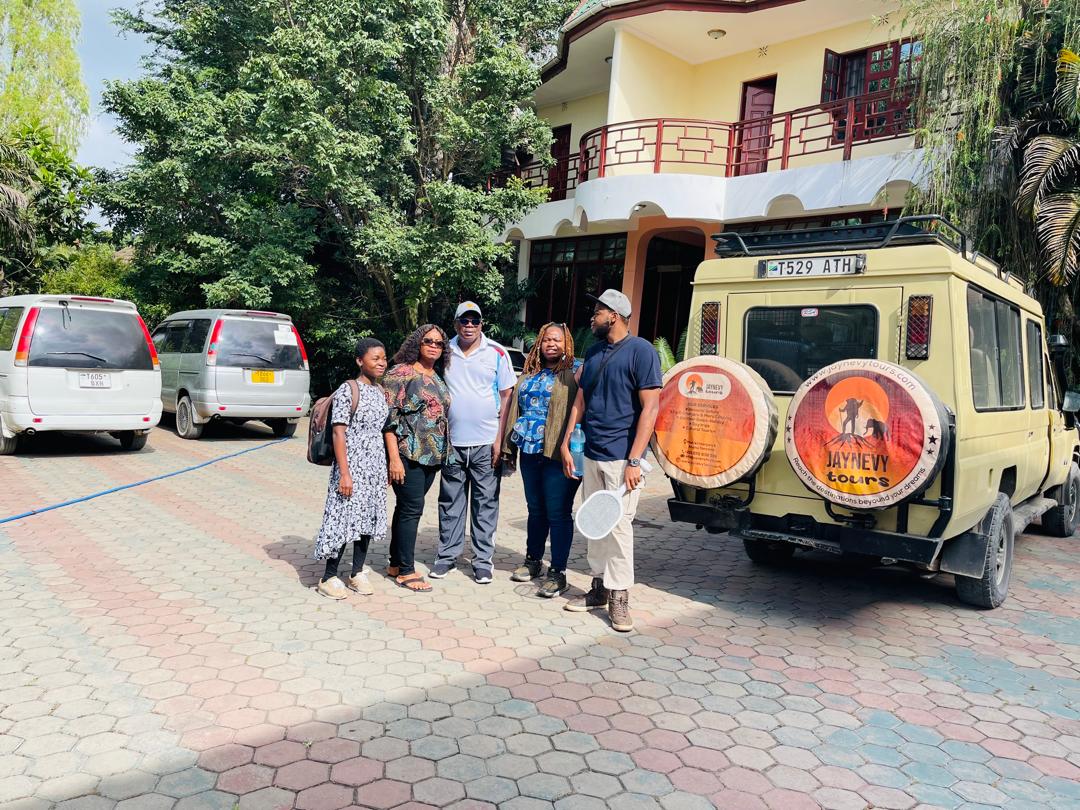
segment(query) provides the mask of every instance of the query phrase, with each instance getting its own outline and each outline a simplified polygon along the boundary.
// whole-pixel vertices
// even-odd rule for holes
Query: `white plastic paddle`
[[[623,497],[626,493],[626,487],[624,483],[617,491],[603,490],[595,492],[584,501],[577,511],[575,517],[575,526],[582,535],[591,540],[598,540],[608,535],[615,527],[623,515]],[[653,466],[643,458],[640,465],[643,473],[650,473]]]

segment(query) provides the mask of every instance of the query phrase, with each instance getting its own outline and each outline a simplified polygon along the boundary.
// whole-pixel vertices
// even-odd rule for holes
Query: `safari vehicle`
[[[669,504],[670,518],[742,539],[749,558],[760,563],[784,562],[798,549],[812,549],[953,574],[960,600],[991,609],[1005,601],[1010,580],[1015,536],[1040,517],[1043,531],[1065,538],[1077,529],[1080,494],[1080,450],[1075,420],[1080,394],[1063,392],[1065,338],[1046,338],[1042,309],[1019,280],[969,247],[968,237],[932,215],[861,226],[759,234],[722,233],[716,236],[718,258],[703,262],[697,269],[689,334],[697,354],[666,374],[653,449],[675,489]]]

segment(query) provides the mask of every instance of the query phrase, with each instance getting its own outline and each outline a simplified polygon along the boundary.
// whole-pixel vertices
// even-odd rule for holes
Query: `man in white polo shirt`
[[[429,575],[434,578],[446,577],[464,549],[466,516],[469,511],[473,556],[472,565],[475,582],[482,584],[491,583],[493,567],[494,538],[499,512],[500,478],[497,467],[509,398],[516,379],[508,354],[502,346],[483,335],[481,309],[471,300],[458,305],[455,314],[456,337],[451,339],[448,349],[448,362],[444,377],[451,394],[449,417],[450,440],[455,452],[442,469],[439,503],[439,545],[434,565]]]

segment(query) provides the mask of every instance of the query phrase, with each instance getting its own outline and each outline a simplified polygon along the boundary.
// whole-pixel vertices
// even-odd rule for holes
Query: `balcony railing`
[[[580,151],[546,167],[537,161],[524,165],[516,173],[531,187],[547,186],[552,189],[551,201],[563,199],[582,182],[614,175],[677,172],[733,177],[770,171],[810,162],[801,159],[829,152],[842,152],[842,160],[851,160],[855,146],[907,137],[911,132],[910,100],[889,90],[824,103],[792,111],[732,123],[678,118],[655,118],[606,125],[587,132],[580,140]]]

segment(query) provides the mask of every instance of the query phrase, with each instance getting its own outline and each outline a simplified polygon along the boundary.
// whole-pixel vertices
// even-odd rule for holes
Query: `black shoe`
[[[439,579],[444,578],[456,567],[452,564],[444,563],[436,563],[430,570],[428,575],[433,578]]]
[[[565,592],[569,588],[564,571],[553,570],[549,568],[546,579],[537,592],[537,596],[544,598],[552,598]]]
[[[609,599],[609,591],[603,586],[603,577],[593,577],[589,592],[567,602],[564,606],[564,611],[579,612],[607,608]]]
[[[526,557],[522,565],[515,569],[511,576],[511,580],[517,582],[526,582],[540,577],[542,572],[543,565],[542,560],[536,560]]]

